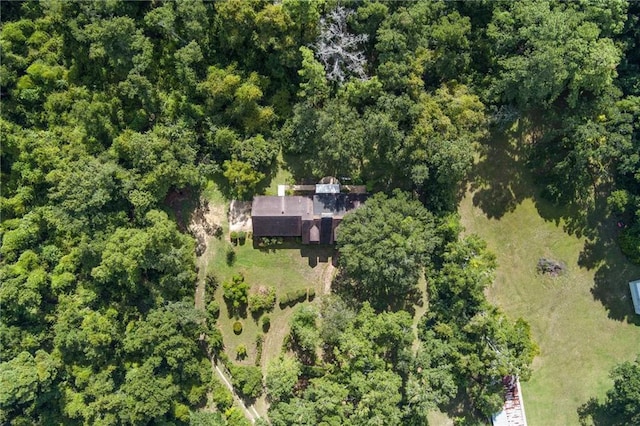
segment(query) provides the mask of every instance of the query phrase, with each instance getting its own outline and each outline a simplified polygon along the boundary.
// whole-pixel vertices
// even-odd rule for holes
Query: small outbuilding
[[[640,280],[630,281],[629,285],[635,312],[636,314],[640,315]]]

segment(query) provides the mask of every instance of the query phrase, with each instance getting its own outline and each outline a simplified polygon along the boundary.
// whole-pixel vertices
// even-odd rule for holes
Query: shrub
[[[242,241],[246,240],[247,236],[247,233],[244,231],[239,231],[237,234],[237,238],[241,241]]]
[[[233,330],[234,334],[238,335],[242,333],[243,329],[242,323],[239,321],[235,321],[233,324]]]
[[[236,231],[231,231],[230,234],[230,239],[233,243],[234,242],[238,240],[238,232]]]
[[[285,307],[289,304],[289,300],[288,295],[286,292],[285,294],[281,295],[279,299],[279,303],[281,307],[281,308]]]
[[[248,285],[244,280],[244,276],[241,274],[235,274],[230,281],[224,281],[223,286],[224,291],[223,295],[226,301],[231,304],[232,308],[236,310],[247,303]]]
[[[307,290],[305,289],[299,289],[294,291],[293,290],[291,300],[295,303],[297,303],[303,301],[307,298]]]
[[[227,265],[232,266],[236,259],[236,253],[232,246],[228,246],[226,249],[226,254],[225,252],[226,257],[226,261]]]
[[[279,303],[281,307],[289,306],[293,306],[297,303],[304,301],[307,297],[307,289],[299,289],[292,291],[288,292],[281,296]]]
[[[247,349],[245,345],[243,344],[241,344],[236,347],[236,358],[238,359],[242,359],[246,358],[247,354]]]
[[[268,311],[272,310],[275,305],[276,297],[275,289],[272,287],[267,287],[261,286],[256,294],[251,294],[248,299],[248,306],[251,311],[255,312],[264,311]]]
[[[635,263],[640,264],[640,224],[635,224],[629,228],[624,229],[621,233],[619,237],[619,243],[622,251],[631,261]]]
[[[206,292],[207,301],[211,300],[213,297],[213,295],[217,289],[219,284],[219,281],[216,275],[212,272],[208,272],[205,279],[205,283],[207,288],[207,294]]]
[[[257,398],[262,392],[262,374],[260,368],[253,366],[242,366],[232,365],[231,372],[234,386],[242,396],[249,398]]]
[[[313,288],[308,288],[307,291],[307,296],[309,301],[312,301],[315,297],[315,289]]]
[[[211,390],[213,403],[215,404],[219,411],[223,412],[231,407],[233,403],[233,397],[230,391],[218,378],[214,376],[211,382]]]
[[[220,309],[219,304],[217,301],[213,300],[207,304],[207,312],[210,317],[215,320],[219,317],[219,313]]]
[[[551,259],[544,258],[540,258],[537,264],[537,269],[538,273],[542,274],[546,274],[554,276],[558,276],[565,272],[567,266],[563,262],[559,262]]]
[[[264,315],[261,320],[262,328],[264,332],[267,332],[269,330],[270,326],[270,318],[268,315]]]
[[[256,342],[255,340],[256,346],[256,353],[255,366],[259,367],[261,362],[264,338],[263,335],[259,334],[256,337]]]

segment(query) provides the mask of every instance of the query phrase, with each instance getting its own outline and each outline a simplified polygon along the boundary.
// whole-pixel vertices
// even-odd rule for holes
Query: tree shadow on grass
[[[518,205],[525,199],[533,196],[531,178],[525,165],[526,146],[519,141],[523,131],[518,125],[518,128],[507,130],[494,129],[491,135],[480,147],[481,155],[480,160],[475,164],[469,179],[469,188],[473,193],[473,205],[479,207],[490,219],[499,219],[509,212],[513,212]]]
[[[605,403],[599,402],[596,398],[591,398],[589,401],[579,407],[577,411],[581,424],[591,424],[595,426],[599,426],[628,425],[628,419],[624,419],[621,417]]]
[[[594,286],[590,289],[595,300],[600,301],[607,310],[609,318],[620,321],[625,321],[632,324],[640,325],[640,316],[635,315],[628,282],[640,278],[640,266],[632,264],[624,255],[619,248],[617,238],[620,231],[616,224],[615,218],[606,215],[595,229],[596,234],[595,238],[586,241],[577,264],[588,269],[595,269]]]
[[[604,184],[590,200],[582,201],[553,202],[544,196],[544,171],[536,176],[531,170],[531,150],[536,141],[536,137],[524,136],[543,132],[529,123],[525,123],[505,131],[494,130],[491,138],[481,148],[481,158],[474,168],[469,187],[473,193],[473,204],[481,209],[489,218],[499,219],[509,212],[513,212],[522,201],[528,198],[532,199],[538,213],[544,220],[553,222],[569,234],[586,240],[577,265],[590,270],[595,269],[594,283],[591,292],[595,300],[603,304],[608,313],[609,318],[634,324],[640,325],[640,316],[635,315],[628,286],[629,281],[640,278],[640,267],[630,263],[620,251],[617,239],[620,230],[617,226],[617,219],[609,214],[606,202],[610,189]]]
[[[468,425],[491,424],[489,419],[484,419],[484,416],[477,411],[471,402],[470,398],[464,389],[460,389],[455,397],[446,404],[441,405],[438,408],[441,412],[446,413],[450,419],[456,419],[461,424]]]

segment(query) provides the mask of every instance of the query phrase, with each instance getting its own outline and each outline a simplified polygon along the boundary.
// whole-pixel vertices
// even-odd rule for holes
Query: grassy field
[[[552,205],[539,197],[539,189],[521,161],[514,134],[495,141],[492,147],[478,162],[475,176],[458,209],[467,233],[475,233],[484,238],[497,257],[499,266],[495,283],[488,291],[488,298],[513,318],[522,317],[528,321],[541,352],[534,362],[532,380],[521,384],[529,425],[573,425],[579,423],[577,409],[591,397],[602,398],[611,384],[608,373],[612,366],[622,361],[635,359],[640,350],[640,322],[633,313],[627,282],[634,277],[640,277],[640,268],[630,265],[615,246],[616,221],[597,210],[582,226],[563,209]],[[542,256],[564,262],[567,266],[566,275],[558,277],[542,276],[536,273],[536,263]]]

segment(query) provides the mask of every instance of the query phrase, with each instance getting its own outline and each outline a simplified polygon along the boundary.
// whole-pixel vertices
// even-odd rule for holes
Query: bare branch
[[[327,79],[341,83],[345,80],[348,74],[355,75],[362,79],[368,79],[365,69],[367,63],[363,52],[358,47],[369,38],[366,34],[356,35],[349,33],[346,20],[355,12],[340,6],[330,12],[327,17],[321,19],[321,33],[315,45],[316,55],[324,65],[327,75]]]

